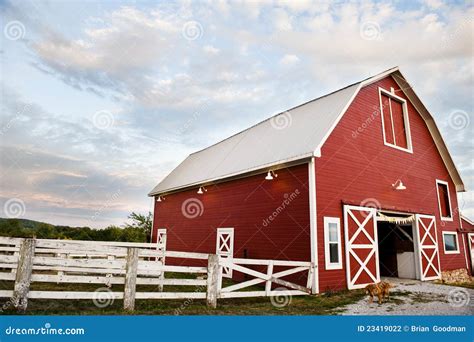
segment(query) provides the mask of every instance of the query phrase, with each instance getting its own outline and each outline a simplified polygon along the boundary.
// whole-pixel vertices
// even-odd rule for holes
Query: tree
[[[152,213],[150,212],[146,215],[133,212],[127,217],[133,222],[125,224],[125,234],[123,234],[127,236],[127,241],[139,239],[143,242],[150,242],[150,238],[152,226]]]

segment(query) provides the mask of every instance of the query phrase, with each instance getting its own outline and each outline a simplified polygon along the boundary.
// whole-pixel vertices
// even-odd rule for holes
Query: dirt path
[[[348,305],[338,312],[343,315],[474,315],[474,290],[465,288],[412,280],[389,279],[395,286],[392,290],[390,300],[380,305],[375,301],[369,305],[367,297],[353,304]]]

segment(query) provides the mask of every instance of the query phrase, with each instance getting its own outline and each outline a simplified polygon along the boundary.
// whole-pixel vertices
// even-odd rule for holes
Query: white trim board
[[[378,86],[379,99],[380,107],[380,115],[382,126],[382,132],[384,143],[384,145],[409,153],[413,153],[413,148],[411,136],[410,123],[408,109],[406,100]],[[385,131],[384,114],[384,108],[382,100],[382,94],[388,97],[390,102],[391,98],[401,103],[402,107],[403,114],[403,118],[405,129],[405,136],[406,140],[407,148],[402,147],[397,145],[392,112],[392,107],[391,102],[389,103],[390,109],[390,116],[392,128],[392,133],[394,141],[394,144],[388,143],[386,137]]]
[[[318,254],[318,248],[317,225],[317,215],[316,188],[315,159],[311,158],[310,162],[308,164],[308,182],[309,204],[310,226],[310,240],[311,262],[313,267],[313,271],[309,273],[312,274],[311,285],[311,290],[313,294],[319,293],[319,277]]]
[[[325,259],[325,270],[339,270],[343,268],[342,257],[341,225],[341,221],[339,217],[329,217],[325,216],[324,219],[324,237]],[[335,263],[330,261],[330,244],[337,243],[338,262]],[[336,224],[337,234],[337,241],[329,241],[329,224]]]
[[[457,232],[453,231],[442,231],[443,243],[443,248],[444,254],[460,254],[460,249],[458,236]],[[453,235],[455,238],[456,248],[458,249],[451,251],[447,251],[446,248],[445,239],[445,235]]]
[[[453,214],[450,196],[449,186],[448,182],[442,180],[436,179],[436,187],[438,206],[440,218],[443,221],[453,221]],[[450,216],[445,218],[442,214],[439,190],[438,184],[441,184],[446,186],[448,198]]]

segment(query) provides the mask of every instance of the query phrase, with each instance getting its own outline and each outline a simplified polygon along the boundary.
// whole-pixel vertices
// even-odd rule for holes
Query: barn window
[[[456,232],[443,232],[444,253],[447,254],[456,254],[460,253],[459,248],[458,241],[458,237]]]
[[[436,180],[437,191],[439,208],[441,220],[448,221],[452,221],[452,214],[448,183],[444,181],[438,180]]]
[[[333,217],[324,217],[324,228],[325,250],[325,265],[327,270],[342,269],[341,244],[340,219]]]
[[[380,102],[384,143],[385,145],[408,152],[412,152],[412,147],[408,115],[407,104],[406,100],[397,96],[396,95],[381,88],[379,88]]]

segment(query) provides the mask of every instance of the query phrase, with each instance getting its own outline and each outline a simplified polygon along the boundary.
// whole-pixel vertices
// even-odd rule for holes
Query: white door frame
[[[473,245],[474,237],[474,233],[469,233],[467,234],[468,238],[468,244],[470,253],[471,267],[471,271],[470,269],[471,275],[474,271],[474,243]]]
[[[217,228],[216,249],[216,254],[221,258],[232,259],[234,250],[234,228]],[[222,267],[222,277],[228,278],[232,278],[233,270],[227,267]]]
[[[441,279],[441,268],[439,256],[439,249],[436,223],[436,219],[434,215],[415,214],[415,227],[418,256],[420,271],[420,280],[424,281],[428,280]],[[430,259],[424,251],[426,249],[435,249]],[[434,270],[436,274],[435,276],[425,276],[430,268]],[[422,220],[423,218],[427,219],[431,219],[431,223],[426,227]],[[423,257],[427,260],[428,264],[424,271],[422,267],[423,263],[422,264]],[[431,245],[423,245],[423,242],[427,239],[431,240],[434,243]],[[438,266],[438,270],[434,265],[434,258],[437,258]],[[429,231],[434,227],[434,237]],[[423,235],[420,237],[420,227],[423,231]]]
[[[377,228],[376,209],[374,208],[348,205],[344,205],[344,227],[345,243],[346,265],[346,273],[348,289],[359,289],[364,287],[368,284],[355,284],[362,272],[365,271],[373,281],[374,283],[378,283],[380,279],[378,244]],[[356,274],[351,279],[351,273],[350,256],[352,256],[360,267]],[[364,211],[369,213],[361,223],[352,213],[352,210]],[[363,249],[371,249],[371,250],[365,260],[361,260],[354,249]],[[357,223],[358,227],[349,239],[349,224],[348,226],[349,215],[353,221]],[[355,238],[363,233],[371,243],[369,244],[358,244],[354,243]],[[366,267],[375,253],[375,275]],[[371,219],[373,223],[374,237],[372,238],[365,228]]]

